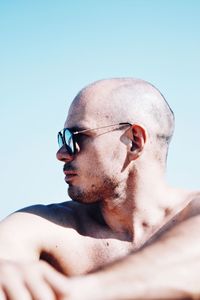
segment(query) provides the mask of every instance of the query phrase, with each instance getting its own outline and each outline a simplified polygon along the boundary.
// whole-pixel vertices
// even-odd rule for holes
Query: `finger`
[[[32,300],[56,300],[56,294],[53,290],[52,288],[45,280],[42,276],[38,276],[34,278],[30,278],[30,280],[27,279],[26,281],[26,285],[32,296]]]
[[[1,287],[0,290],[0,300],[7,300],[7,298],[5,294],[5,293]]]
[[[54,268],[47,264],[46,264],[42,266],[44,267],[43,272],[44,278],[49,285],[50,285],[57,295],[66,295],[69,286],[68,281],[70,280],[59,272],[54,269]]]
[[[1,298],[3,299],[16,300],[32,300],[32,297],[30,293],[24,284],[19,280],[11,280],[13,281],[5,282],[3,285],[4,295],[1,296],[5,298]]]

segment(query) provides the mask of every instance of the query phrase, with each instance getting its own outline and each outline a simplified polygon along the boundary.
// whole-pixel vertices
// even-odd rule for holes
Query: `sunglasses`
[[[64,146],[66,147],[66,149],[70,155],[74,155],[76,152],[76,139],[79,134],[85,133],[88,131],[93,131],[106,128],[119,126],[120,127],[112,130],[121,129],[120,126],[132,126],[132,124],[127,122],[121,122],[123,123],[112,124],[114,125],[109,125],[91,129],[86,129],[78,131],[74,131],[74,132],[68,128],[65,128],[59,132],[58,133],[58,137],[57,135],[58,141],[59,149]]]

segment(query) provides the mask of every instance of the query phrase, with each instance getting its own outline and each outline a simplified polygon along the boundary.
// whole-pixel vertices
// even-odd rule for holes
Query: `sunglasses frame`
[[[84,133],[88,131],[90,131],[107,128],[109,127],[120,126],[127,125],[132,126],[132,124],[128,122],[122,122],[114,124],[113,124],[90,129],[90,128],[77,131],[74,131],[74,132],[69,128],[65,128],[62,130],[58,132],[58,137],[57,135],[59,148],[60,149],[64,146],[65,146],[67,151],[68,151],[70,155],[74,155],[76,152],[76,141],[75,136],[77,136],[79,134]],[[73,144],[73,150],[66,142],[65,135],[65,131],[68,131],[71,135],[72,140]],[[59,140],[59,139],[60,137],[62,141],[62,145],[60,147]]]

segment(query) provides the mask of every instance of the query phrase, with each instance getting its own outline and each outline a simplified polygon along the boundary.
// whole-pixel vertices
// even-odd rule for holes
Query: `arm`
[[[69,290],[72,296],[66,299],[75,300],[103,300],[148,299],[194,299],[191,297],[200,296],[200,216],[195,216],[181,223],[163,235],[159,240],[137,252],[130,255],[121,261],[116,262],[95,273],[69,281]],[[80,299],[76,293],[77,287],[79,292]]]
[[[0,222],[0,259],[5,259],[14,261],[18,262],[23,261],[23,262],[28,261],[39,260],[39,250],[35,238],[35,234],[38,229],[37,218],[35,221],[35,216],[33,215],[17,212],[12,214]],[[34,231],[34,227],[36,228]]]
[[[29,214],[22,212],[18,212],[11,215],[1,222],[0,223],[0,299],[4,300],[5,299],[16,300],[43,299],[47,300],[58,299],[63,295],[63,289],[66,285],[61,283],[66,281],[65,277],[63,276],[48,264],[39,260],[41,240],[46,241],[47,245],[50,238],[49,235],[52,235],[52,227],[45,228],[47,222],[46,222],[36,214]],[[39,207],[35,207],[36,213]],[[53,281],[53,285],[49,283]]]

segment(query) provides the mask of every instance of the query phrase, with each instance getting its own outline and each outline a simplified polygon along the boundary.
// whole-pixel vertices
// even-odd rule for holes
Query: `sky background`
[[[18,208],[37,203],[61,202],[68,199],[67,190],[62,171],[62,163],[57,161],[55,155],[57,148],[57,132],[62,129],[70,103],[79,90],[88,84],[99,79],[111,77],[134,77],[144,79],[152,83],[162,92],[176,115],[176,128],[169,153],[167,173],[167,180],[174,186],[192,189],[200,189],[200,140],[200,94],[200,0],[104,0],[42,1],[0,0],[0,154],[0,176],[1,194],[0,219]]]

